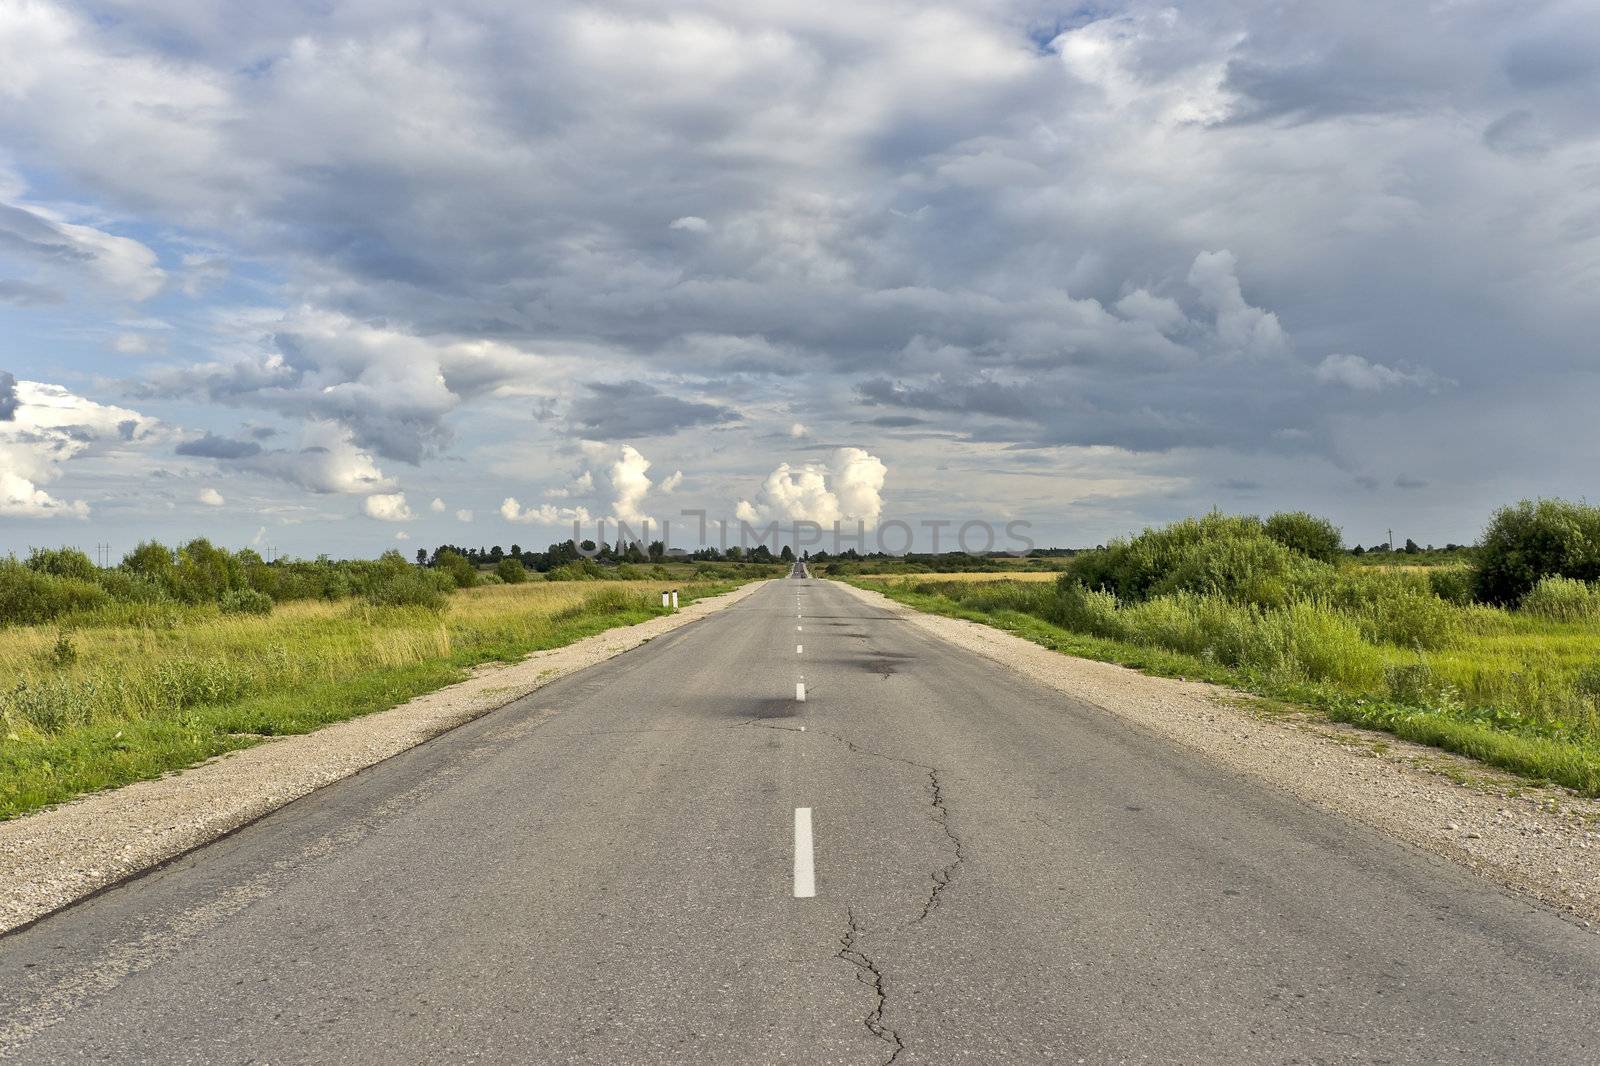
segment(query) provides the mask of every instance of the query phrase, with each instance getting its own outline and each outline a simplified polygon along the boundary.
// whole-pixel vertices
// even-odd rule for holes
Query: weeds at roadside
[[[102,625],[86,635],[35,626],[0,630],[0,811],[0,818],[10,817],[87,792],[145,779],[277,736],[308,732],[324,725],[381,710],[459,680],[480,664],[518,661],[530,652],[560,646],[604,630],[662,615],[658,590],[633,584],[529,582],[456,591],[441,606],[309,601],[284,605],[268,615],[223,612],[218,606],[186,607],[174,626]],[[684,602],[729,590],[735,583],[678,585]]]

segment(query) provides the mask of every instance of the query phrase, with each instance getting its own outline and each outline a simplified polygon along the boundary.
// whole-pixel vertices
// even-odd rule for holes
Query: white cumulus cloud
[[[207,487],[200,492],[197,498],[199,502],[208,506],[217,507],[221,507],[226,503],[225,499],[218,490],[212,487]]]
[[[505,521],[522,524],[554,526],[559,525],[569,525],[575,522],[581,526],[591,523],[594,518],[585,507],[556,507],[550,504],[544,504],[536,508],[524,508],[515,497],[506,497],[498,511]]]
[[[837,449],[827,464],[809,463],[797,466],[782,462],[765,480],[755,501],[740,500],[735,515],[745,522],[786,521],[811,521],[826,527],[841,521],[860,521],[870,527],[875,525],[882,511],[882,491],[888,469],[880,459],[856,446]]]
[[[408,505],[404,493],[370,495],[363,501],[363,511],[369,517],[383,521],[408,521],[415,517]]]
[[[57,385],[17,379],[7,373],[0,373],[0,515],[14,517],[87,517],[90,507],[84,500],[60,500],[41,487],[59,478],[70,461],[90,454],[112,452],[131,447],[158,437],[159,423],[129,409],[97,403]]]

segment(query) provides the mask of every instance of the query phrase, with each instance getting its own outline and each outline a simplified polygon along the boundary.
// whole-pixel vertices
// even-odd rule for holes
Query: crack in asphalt
[[[882,1066],[891,1066],[905,1048],[898,1031],[882,1023],[887,1001],[884,978],[873,960],[856,945],[865,931],[856,918],[853,909],[847,908],[848,925],[840,941],[840,950],[833,956],[854,966],[858,981],[873,991],[876,1001],[874,1008],[863,1020],[866,1029],[875,1037],[893,1049]]]
[[[746,724],[751,727],[802,733],[815,733],[840,743],[853,753],[910,766],[926,773],[933,820],[948,840],[953,853],[951,861],[930,875],[933,884],[918,916],[891,931],[901,931],[921,923],[935,910],[964,858],[962,839],[950,825],[948,808],[938,768],[909,759],[865,748],[837,733],[821,729],[779,724],[759,719],[750,719]],[[861,951],[857,943],[868,932],[858,921],[852,908],[847,906],[848,926],[835,957],[856,966],[858,981],[872,989],[877,998],[874,1008],[863,1021],[869,1032],[893,1048],[883,1066],[893,1064],[905,1048],[898,1031],[885,1025],[883,1019],[888,1003],[887,991],[882,973],[871,958]]]
[[[921,913],[911,924],[916,924],[926,918],[938,904],[943,893],[952,881],[956,870],[964,860],[962,839],[949,825],[949,812],[945,802],[938,769],[928,768],[932,805],[935,812],[934,818],[950,843],[953,851],[953,860],[932,874],[933,886]]]
[[[802,733],[812,733],[827,737],[843,745],[853,753],[900,763],[920,770],[927,774],[932,819],[939,827],[951,846],[952,860],[931,874],[932,887],[920,913],[902,928],[917,924],[926,919],[938,905],[944,892],[953,880],[956,870],[964,860],[963,840],[949,824],[949,813],[938,768],[909,759],[865,748],[837,733],[821,729],[782,725],[759,719],[749,719],[747,726]]]

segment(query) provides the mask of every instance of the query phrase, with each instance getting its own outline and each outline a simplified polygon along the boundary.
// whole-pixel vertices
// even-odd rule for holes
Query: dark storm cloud
[[[798,417],[822,440],[928,424],[967,440],[1017,445],[1108,444],[1138,451],[1216,449],[1196,483],[1226,479],[1242,451],[1316,456],[1349,478],[1373,478],[1363,424],[1401,415],[1418,441],[1461,430],[1459,412],[1527,381],[1561,399],[1592,360],[1600,196],[1591,179],[1600,12],[1591,5],[1214,4],[1109,3],[1062,15],[1043,4],[746,5],[714,0],[662,9],[615,1],[519,8],[459,0],[440,33],[431,5],[299,1],[220,12],[202,3],[97,3],[84,16],[40,2],[14,20],[18,56],[47,55],[0,104],[0,135],[107,206],[164,225],[222,236],[283,274],[279,314],[224,321],[209,361],[147,374],[132,394],[267,411],[284,420],[337,424],[354,448],[413,464],[447,452],[460,425],[501,396],[545,418],[536,428],[604,438],[659,436],[710,424],[764,432]],[[11,253],[38,261],[100,254],[45,216],[11,209],[0,220]],[[1540,471],[1546,447],[1507,428],[1494,459],[1502,470]],[[650,381],[695,382],[741,410],[661,392]],[[1447,453],[1424,475],[1436,486],[1478,476]],[[584,355],[551,368],[538,360],[572,348]],[[97,115],[94,139],[73,134],[85,113]],[[1456,381],[1453,399],[1421,386]]]
[[[244,441],[218,436],[207,431],[202,437],[192,440],[180,442],[175,448],[176,454],[198,457],[229,460],[249,457],[261,454],[262,446],[254,441]]]
[[[688,401],[670,395],[642,382],[592,383],[586,386],[589,394],[574,403],[571,418],[574,428],[583,436],[601,440],[621,440],[637,437],[663,436],[692,427],[717,425],[736,421],[740,415],[733,409],[709,403]]]

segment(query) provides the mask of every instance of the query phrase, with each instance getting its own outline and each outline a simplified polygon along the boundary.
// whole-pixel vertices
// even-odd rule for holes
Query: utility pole
[[[1392,528],[1387,531],[1388,534],[1387,547],[1389,551],[1393,552],[1393,533]]]

